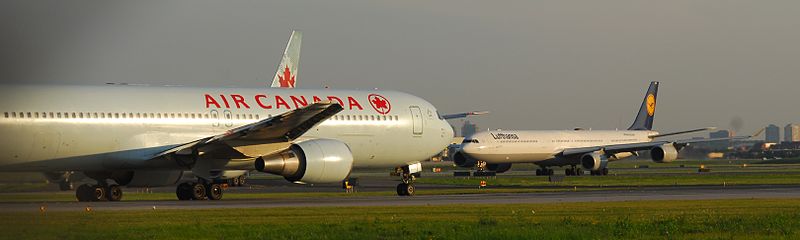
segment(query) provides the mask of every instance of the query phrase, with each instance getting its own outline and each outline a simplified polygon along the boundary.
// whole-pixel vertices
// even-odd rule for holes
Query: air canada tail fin
[[[651,82],[635,120],[632,124],[627,130],[650,130],[652,129],[655,111],[656,105],[657,94],[659,82],[655,81]]]
[[[301,31],[293,31],[292,33],[273,80],[271,87],[278,88],[294,88],[297,80],[297,76],[299,69],[299,63],[302,35]]]

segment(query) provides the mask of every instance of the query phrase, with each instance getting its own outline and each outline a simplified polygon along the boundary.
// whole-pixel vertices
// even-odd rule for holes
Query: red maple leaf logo
[[[284,76],[278,75],[280,86],[280,87],[285,88],[294,88],[295,82],[295,76],[292,76],[291,73],[290,69],[286,65],[283,75]]]
[[[370,103],[375,110],[379,113],[384,115],[389,113],[391,109],[391,105],[388,100],[384,97],[380,95],[376,94],[370,94],[368,97]]]

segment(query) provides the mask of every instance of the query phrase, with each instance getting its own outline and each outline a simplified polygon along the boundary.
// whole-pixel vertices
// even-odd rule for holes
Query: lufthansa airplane
[[[299,183],[335,183],[345,180],[354,168],[370,167],[394,167],[402,181],[397,187],[398,195],[414,195],[414,176],[421,171],[421,162],[441,152],[453,138],[453,130],[432,104],[423,99],[406,93],[390,91],[329,90],[295,89],[300,37],[298,32],[290,40],[271,88],[223,88],[159,87],[124,85],[84,86],[24,85],[4,85],[0,87],[0,171],[19,172],[80,172],[95,180],[97,184],[83,184],[75,190],[79,201],[119,201],[122,197],[122,187],[151,187],[177,184],[186,170],[198,177],[196,181],[180,183],[175,190],[178,200],[221,199],[223,192],[222,181],[226,171],[256,170],[282,176],[289,181]]]
[[[652,160],[659,163],[672,161],[676,159],[680,149],[694,142],[721,140],[719,139],[709,139],[673,141],[656,140],[663,137],[709,130],[714,128],[705,128],[672,133],[661,134],[652,130],[659,82],[651,82],[634,122],[627,130],[598,131],[578,129],[570,131],[503,130],[479,132],[465,138],[460,148],[453,156],[454,163],[461,167],[476,167],[503,173],[510,169],[512,164],[521,163],[533,163],[541,167],[536,171],[536,175],[553,175],[553,166],[572,166],[564,171],[566,175],[581,175],[583,171],[577,165],[589,170],[592,175],[608,175],[607,165],[609,161],[618,160],[636,155],[638,151],[649,150]]]

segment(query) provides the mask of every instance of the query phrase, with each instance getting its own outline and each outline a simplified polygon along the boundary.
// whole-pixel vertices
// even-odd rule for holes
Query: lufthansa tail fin
[[[295,86],[299,69],[299,63],[302,35],[301,31],[293,31],[276,72],[271,87],[276,88],[295,88]]]
[[[652,130],[653,123],[656,105],[657,94],[659,82],[655,81],[651,82],[635,120],[632,124],[627,130]]]

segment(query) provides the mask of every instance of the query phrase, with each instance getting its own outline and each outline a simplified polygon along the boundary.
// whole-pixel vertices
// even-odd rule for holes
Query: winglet
[[[641,105],[635,120],[632,124],[627,130],[652,130],[653,123],[655,111],[658,88],[659,82],[655,81],[651,82],[647,92]]]
[[[299,69],[300,52],[302,39],[302,33],[299,31],[293,31],[290,38],[282,58],[272,82],[271,87],[276,88],[295,88]]]

